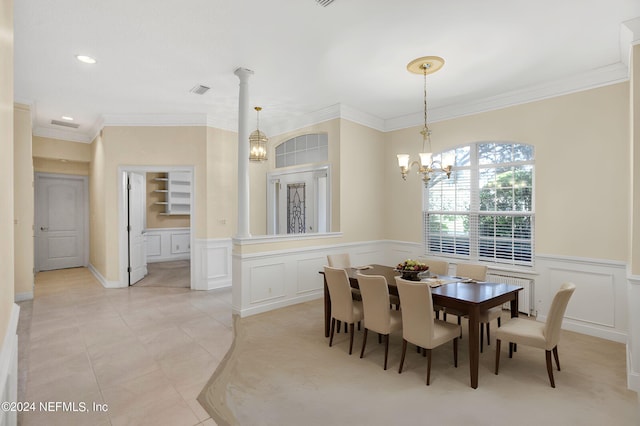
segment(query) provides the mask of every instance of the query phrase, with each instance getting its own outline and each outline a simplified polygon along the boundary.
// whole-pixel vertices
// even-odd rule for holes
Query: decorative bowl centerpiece
[[[430,268],[425,264],[414,260],[408,259],[403,262],[398,264],[395,269],[396,271],[401,273],[403,279],[413,281],[419,281],[420,279],[419,274],[425,272]]]

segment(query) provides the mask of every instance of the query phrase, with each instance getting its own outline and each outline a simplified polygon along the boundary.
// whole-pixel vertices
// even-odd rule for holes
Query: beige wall
[[[3,198],[3,207],[0,211],[0,262],[0,345],[4,342],[14,299],[14,271],[13,252],[14,248],[13,201],[13,65],[13,0],[0,0],[0,77],[0,129],[0,192]]]
[[[340,143],[340,157],[342,158],[340,172],[340,204],[341,230],[344,235],[344,241],[361,241],[382,239],[386,225],[385,214],[385,209],[387,197],[383,190],[385,186],[384,166],[385,158],[385,135],[380,132],[346,120],[341,120]]]
[[[32,159],[31,112],[30,107],[23,105],[16,105],[14,111],[14,250],[15,262],[14,266],[15,282],[14,287],[15,295],[22,298],[32,296],[34,281],[34,234],[33,230],[34,220],[34,189],[33,185],[34,173]]]
[[[199,183],[203,184],[206,195],[206,208],[208,213],[207,228],[207,238],[229,238],[235,235],[237,228],[237,162],[238,138],[237,133],[209,127],[206,130],[206,181]]]
[[[207,226],[206,179],[206,127],[105,127],[100,135],[92,145],[92,162],[90,178],[91,241],[90,262],[107,281],[120,281],[119,250],[119,211],[120,201],[118,197],[118,166],[194,166],[194,177],[195,221],[192,220],[192,231],[196,238],[206,238]]]
[[[155,180],[158,178],[167,178],[166,172],[159,173],[146,173],[146,228],[173,228],[190,227],[190,219],[189,215],[169,215],[163,214],[166,209],[165,205],[156,204],[156,202],[161,202],[166,201],[167,196],[165,193],[153,192],[156,190],[162,190],[167,189],[167,182]]]
[[[82,162],[62,160],[58,160],[34,157],[33,160],[33,168],[35,172],[42,173],[47,173],[89,176],[90,165],[89,162]]]
[[[536,214],[536,253],[627,261],[629,210],[629,86],[627,82],[609,86],[467,117],[431,124],[434,153],[458,145],[479,141],[515,141],[534,145],[536,152],[535,202]],[[388,135],[387,168],[389,172],[387,192],[390,198],[387,238],[421,242],[419,179],[414,173],[410,175],[407,182],[403,184],[393,154],[402,151],[416,155],[420,147],[421,139],[417,129],[393,132]]]
[[[92,157],[92,148],[90,144],[62,140],[38,136],[33,136],[32,144],[33,166],[35,172],[78,175],[88,176],[90,167],[89,163]]]
[[[33,136],[33,157],[57,160],[66,160],[87,163],[91,160],[91,145],[86,143],[75,142],[50,138],[38,136]]]

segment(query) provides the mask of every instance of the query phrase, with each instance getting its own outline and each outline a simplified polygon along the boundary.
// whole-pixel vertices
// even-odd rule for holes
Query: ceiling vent
[[[335,0],[316,0],[316,3],[324,7],[325,7],[332,3]]]
[[[53,119],[52,121],[51,119],[51,124],[55,125],[60,126],[77,129],[80,125],[76,123],[72,123],[70,122],[57,120]]]
[[[199,84],[195,86],[190,90],[191,93],[195,93],[196,94],[201,95],[205,94],[209,89],[210,91],[210,87]]]

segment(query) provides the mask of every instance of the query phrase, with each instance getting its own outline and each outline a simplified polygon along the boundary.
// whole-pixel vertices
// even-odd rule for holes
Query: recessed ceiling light
[[[94,64],[97,62],[95,58],[89,56],[83,55],[76,55],[77,60],[78,60],[84,63],[90,64]]]
[[[72,121],[74,120],[73,117],[67,116],[62,116],[61,118],[64,120],[68,121]]]

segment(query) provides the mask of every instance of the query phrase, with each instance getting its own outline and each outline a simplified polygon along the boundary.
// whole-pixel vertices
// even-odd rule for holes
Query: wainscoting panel
[[[615,317],[613,307],[615,307],[615,299],[614,276],[609,273],[589,273],[581,271],[555,268],[549,268],[549,286],[554,294],[564,282],[572,282],[576,284],[576,289],[566,310],[565,317],[579,321],[587,322],[607,327],[615,327]]]
[[[250,303],[253,304],[265,302],[285,297],[285,273],[286,269],[284,263],[273,263],[271,264],[251,266],[250,281],[251,285],[250,290]]]
[[[147,263],[161,262],[177,260],[185,260],[190,259],[190,228],[152,228],[146,230],[145,234],[147,257]]]
[[[323,297],[323,278],[320,272],[327,263],[326,255],[330,254],[349,253],[353,264],[360,265],[375,263],[382,263],[385,257],[385,242],[374,242],[352,243],[327,246],[298,247],[292,249],[244,254],[233,253],[234,286],[233,290],[233,311],[243,317]]]
[[[536,257],[536,269],[539,274],[536,280],[535,303],[539,321],[546,321],[548,312],[555,293],[564,282],[573,282],[577,288],[568,304],[562,328],[619,342],[626,343],[628,330],[627,286],[626,267],[625,263],[606,260],[540,255]]]
[[[323,279],[321,274],[319,273],[327,263],[326,256],[319,256],[297,261],[297,289],[296,294],[303,294],[319,290],[323,290]]]
[[[194,243],[193,255],[191,259],[192,265],[192,288],[198,290],[209,290],[231,286],[232,281],[231,270],[231,252],[232,250],[231,239],[197,239]]]
[[[274,251],[256,252],[254,242],[250,253],[242,254],[242,242],[233,241],[240,246],[233,257],[234,285],[233,296],[233,310],[243,316],[247,316],[297,303],[323,297],[323,282],[318,273],[326,263],[327,254],[349,253],[352,265],[357,266],[376,263],[392,266],[408,258],[418,259],[423,256],[421,243],[396,241],[372,241],[303,247]],[[550,255],[538,255],[533,268],[511,267],[503,265],[489,265],[489,273],[532,280],[529,293],[531,313],[540,321],[546,321],[548,310],[554,295],[563,282],[572,281],[578,286],[568,306],[562,328],[626,344],[629,325],[626,263],[599,259],[576,258]],[[456,259],[450,259],[451,271],[455,271]]]

